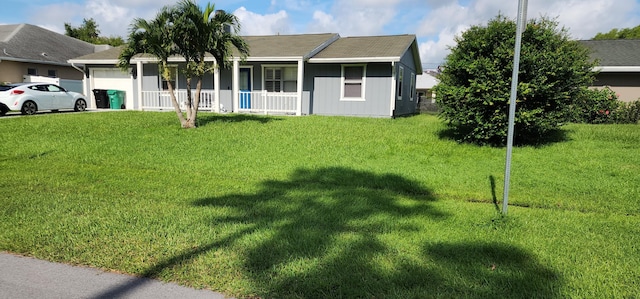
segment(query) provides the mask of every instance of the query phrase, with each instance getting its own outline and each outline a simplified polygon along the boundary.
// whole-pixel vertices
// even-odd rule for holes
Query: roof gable
[[[16,25],[0,25],[0,59],[18,61],[51,64],[58,64],[67,65],[69,59],[94,52],[96,48],[95,45],[64,35],[37,26],[26,24],[20,24]]]

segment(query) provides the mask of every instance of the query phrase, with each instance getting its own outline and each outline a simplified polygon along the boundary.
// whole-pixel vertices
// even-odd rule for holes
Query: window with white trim
[[[411,77],[410,94],[410,101],[413,101],[415,97],[416,90],[415,86],[416,82],[416,77],[415,73],[411,72]]]
[[[403,90],[403,82],[404,72],[404,68],[403,66],[399,66],[398,76],[397,83],[397,98],[398,100],[402,100]]]
[[[297,66],[283,66],[279,67],[264,67],[264,89],[269,92],[297,92]]]
[[[342,81],[341,98],[345,100],[364,100],[366,71],[366,65],[342,65]]]

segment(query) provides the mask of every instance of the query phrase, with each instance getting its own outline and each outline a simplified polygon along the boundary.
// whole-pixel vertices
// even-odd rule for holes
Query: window
[[[264,80],[265,82],[264,89],[269,92],[297,92],[297,67],[265,67],[264,72]]]
[[[177,82],[176,77],[177,79],[178,67],[174,65],[172,66],[167,66],[167,71],[170,76],[170,81],[167,81],[163,75],[161,73],[161,80],[162,90],[168,90],[168,82],[171,82],[173,89],[177,90],[178,89]]]
[[[403,82],[404,72],[404,68],[403,66],[399,66],[398,76],[397,85],[397,98],[398,100],[402,100],[403,92]]]
[[[410,95],[410,101],[413,101],[415,97],[416,90],[415,85],[416,81],[416,77],[415,73],[412,72],[411,75]]]
[[[53,77],[53,78],[57,77],[57,70],[48,70],[47,75],[49,77]]]
[[[342,90],[342,100],[364,100],[365,80],[366,65],[342,65],[342,79],[343,83]]]
[[[37,76],[37,69],[35,68],[28,68],[27,70],[27,74],[30,75]]]

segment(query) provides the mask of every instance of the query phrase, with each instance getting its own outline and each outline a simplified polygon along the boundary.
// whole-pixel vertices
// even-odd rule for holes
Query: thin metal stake
[[[507,214],[510,176],[514,133],[514,126],[516,106],[518,79],[521,45],[521,37],[526,25],[526,19],[528,0],[519,0],[517,22],[514,59],[511,86],[511,91],[509,105],[509,113],[508,128],[506,160],[504,184],[503,205],[502,212],[505,216]]]

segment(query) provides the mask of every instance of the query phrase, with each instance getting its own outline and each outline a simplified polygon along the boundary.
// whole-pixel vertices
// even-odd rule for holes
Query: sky
[[[433,69],[443,62],[451,47],[455,45],[455,37],[474,25],[483,25],[499,14],[516,20],[518,0],[294,0],[220,0],[216,1],[196,0],[203,7],[209,2],[215,4],[215,8],[231,12],[239,18],[243,35],[297,34],[310,33],[338,33],[341,37],[406,34],[414,34],[417,38],[422,62],[425,69]],[[11,24],[26,23],[40,26],[64,34],[64,23],[69,23],[75,27],[80,26],[84,18],[94,18],[102,35],[126,37],[129,26],[134,18],[152,19],[162,6],[175,4],[177,0],[4,0],[0,12],[0,24]],[[575,39],[589,39],[601,32],[607,32],[615,28],[630,28],[640,25],[640,0],[528,0],[527,18],[549,17],[556,20]]]

